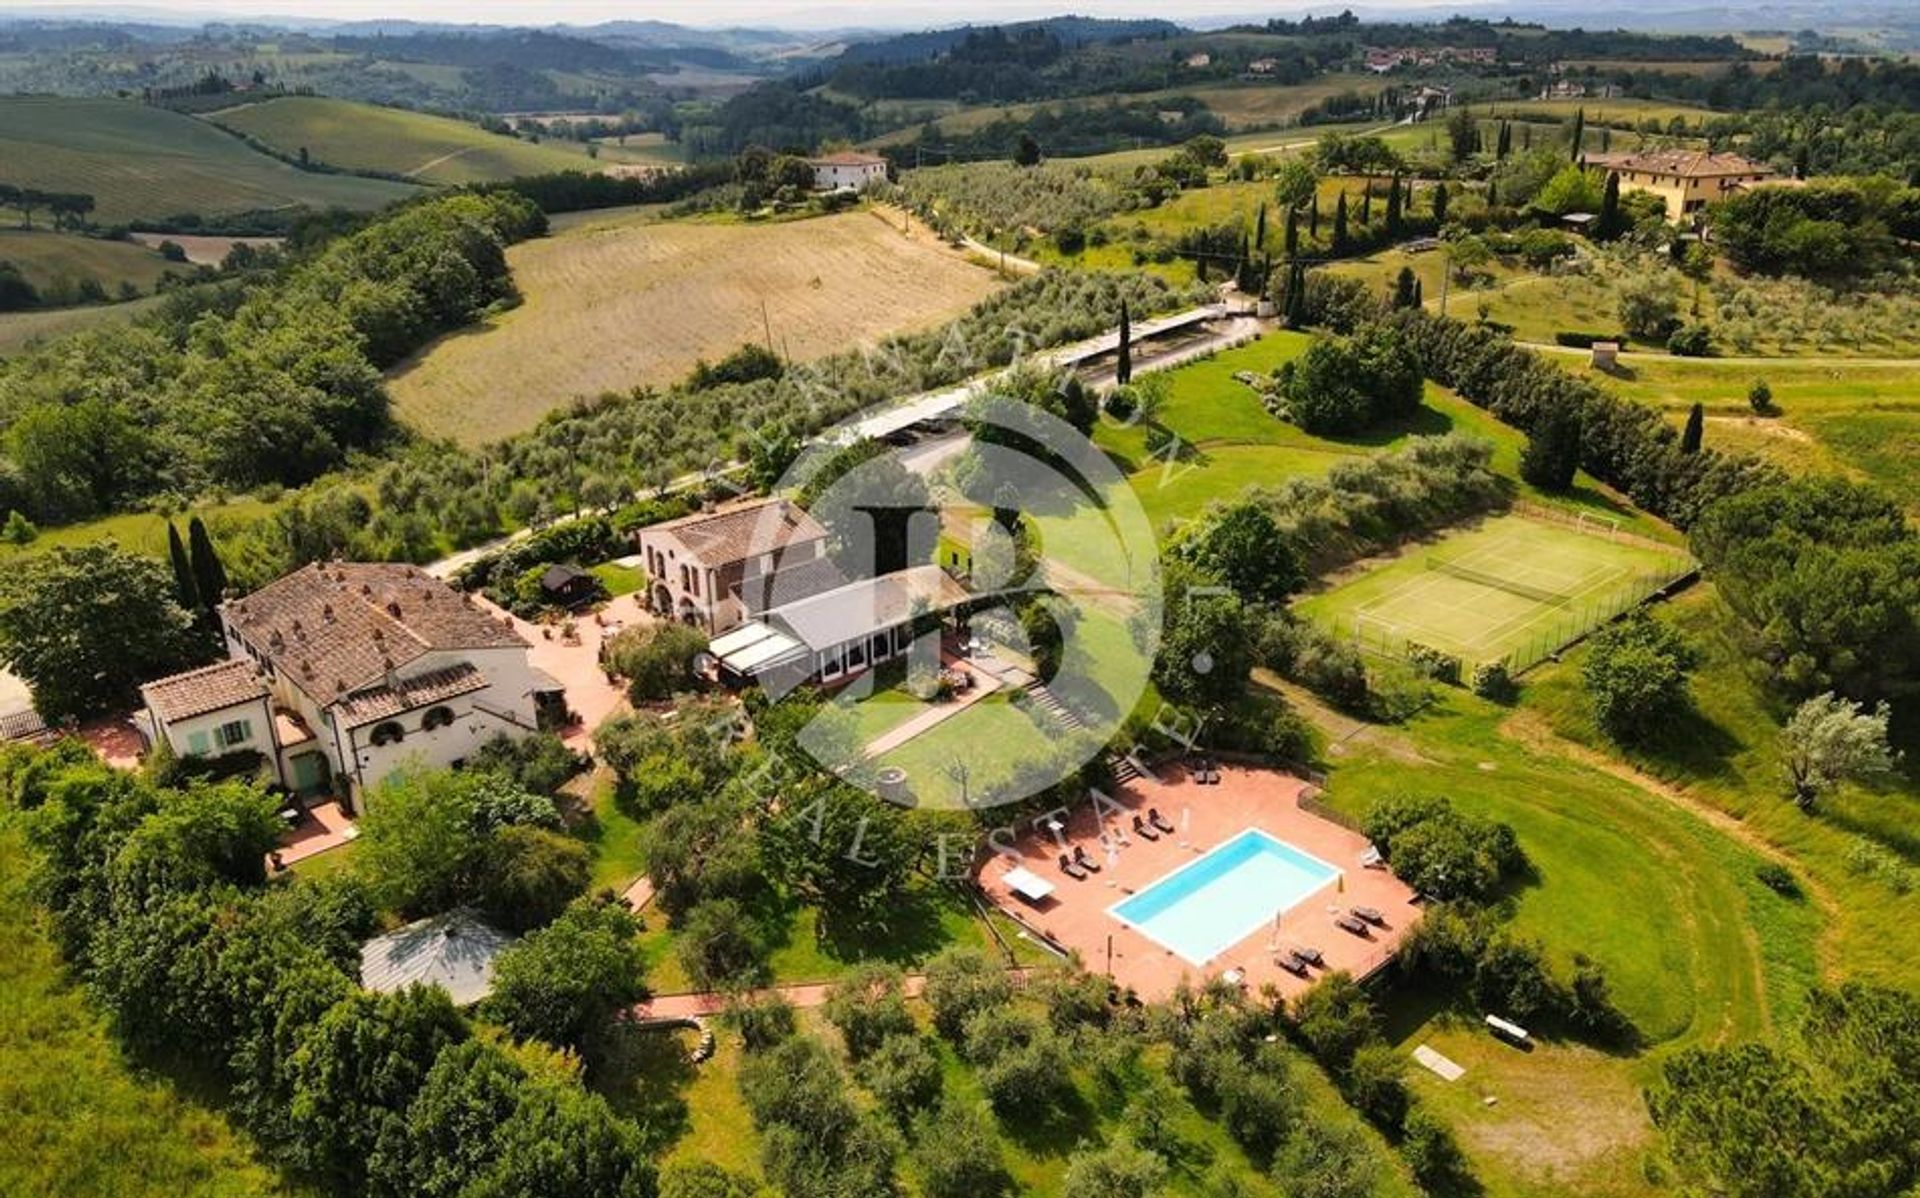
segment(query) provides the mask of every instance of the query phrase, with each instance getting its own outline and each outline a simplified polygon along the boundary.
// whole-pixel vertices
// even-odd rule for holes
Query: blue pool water
[[[1340,876],[1337,868],[1257,829],[1250,829],[1110,908],[1110,914],[1199,966],[1271,922],[1276,913],[1292,908]]]

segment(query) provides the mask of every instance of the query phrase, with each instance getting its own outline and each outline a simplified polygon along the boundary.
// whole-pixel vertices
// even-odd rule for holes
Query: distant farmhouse
[[[524,736],[537,730],[543,708],[563,701],[558,684],[532,668],[522,636],[447,584],[410,565],[334,563],[307,566],[219,609],[229,660],[148,683],[142,689],[155,734],[182,757],[212,758],[247,751],[258,752],[277,782],[299,793],[343,792],[352,804],[412,760],[435,767],[456,765],[496,735]]]
[[[879,156],[853,151],[842,151],[807,160],[814,172],[814,185],[817,190],[859,190],[869,182],[887,178],[887,160]]]
[[[1495,47],[1439,47],[1398,47],[1366,49],[1364,63],[1366,69],[1377,74],[1385,74],[1403,66],[1429,68],[1441,65],[1492,65],[1498,60]]]
[[[1619,175],[1622,190],[1639,190],[1657,195],[1665,201],[1669,218],[1689,215],[1736,192],[1777,180],[1770,167],[1736,154],[1681,150],[1656,151],[1590,156],[1587,163]]]

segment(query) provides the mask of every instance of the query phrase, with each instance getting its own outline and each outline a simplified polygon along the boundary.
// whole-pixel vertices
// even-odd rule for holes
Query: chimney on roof
[[[391,617],[397,620],[402,619],[402,610],[397,601],[390,601],[386,606],[386,610]]]
[[[322,615],[324,621],[329,624],[333,623],[335,618],[335,613],[330,603],[323,604]]]

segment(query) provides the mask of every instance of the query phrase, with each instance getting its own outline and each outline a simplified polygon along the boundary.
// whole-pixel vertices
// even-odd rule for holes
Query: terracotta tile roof
[[[352,693],[383,682],[389,672],[431,652],[528,647],[525,640],[450,586],[414,567],[394,563],[337,563],[314,564],[287,575],[245,597],[222,605],[226,622],[281,673],[324,706]]]
[[[824,539],[827,532],[810,514],[785,499],[770,499],[709,513],[699,513],[651,526],[644,532],[669,531],[706,567],[716,568],[745,560],[750,556],[782,549],[792,544]]]
[[[399,680],[394,688],[384,685],[352,694],[338,704],[339,720],[349,729],[388,718],[484,688],[489,684],[486,676],[471,664],[463,663]]]
[[[884,166],[887,161],[884,157],[853,151],[840,151],[807,160],[811,165],[822,166]]]
[[[1593,165],[1619,171],[1628,171],[1688,178],[1719,177],[1734,175],[1771,174],[1771,167],[1736,154],[1681,150],[1665,150],[1592,156],[1587,160]]]
[[[263,697],[267,691],[253,663],[243,659],[224,661],[149,682],[140,687],[143,697],[162,721],[169,723],[223,709]]]

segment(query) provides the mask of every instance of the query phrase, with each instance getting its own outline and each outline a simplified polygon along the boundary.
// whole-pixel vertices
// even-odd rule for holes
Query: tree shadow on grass
[[[1094,1108],[1076,1088],[1067,1091],[1058,1101],[1045,1111],[1002,1116],[1000,1122],[1005,1135],[1029,1155],[1041,1158],[1065,1159],[1085,1143],[1096,1139],[1098,1120]]]
[[[907,967],[924,961],[948,946],[950,940],[941,916],[953,900],[947,893],[924,887],[913,887],[902,893],[887,909],[887,923],[883,926],[870,921],[864,923],[834,918],[822,911],[818,926],[822,949],[835,960],[848,963],[879,961]]]
[[[618,1023],[605,1032],[588,1075],[589,1087],[604,1097],[615,1111],[640,1125],[649,1151],[663,1151],[685,1134],[691,1120],[683,1091],[693,1083],[696,1070],[689,1055],[694,1034],[690,1029],[642,1028]]]

